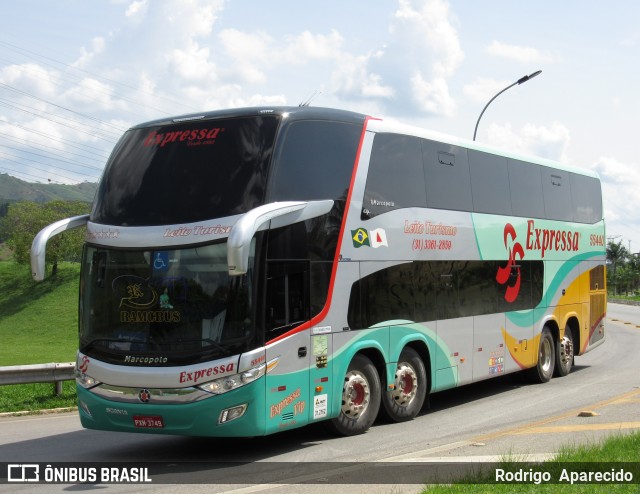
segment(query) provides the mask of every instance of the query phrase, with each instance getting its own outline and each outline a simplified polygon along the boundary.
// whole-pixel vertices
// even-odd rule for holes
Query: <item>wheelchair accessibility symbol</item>
[[[161,251],[154,254],[153,269],[156,271],[167,271],[169,268],[169,253]]]

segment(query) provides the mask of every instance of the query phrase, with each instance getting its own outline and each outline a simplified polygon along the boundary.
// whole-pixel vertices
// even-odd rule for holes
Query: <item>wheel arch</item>
[[[544,327],[548,328],[552,335],[554,342],[558,342],[560,338],[560,327],[556,318],[554,317],[549,317],[541,322],[539,329],[539,334],[541,334]]]
[[[411,348],[418,353],[424,365],[426,373],[427,381],[427,391],[428,395],[431,391],[432,385],[432,381],[431,370],[432,372],[431,358],[428,346],[426,342],[420,339],[417,339],[406,342],[403,346],[398,355],[401,353],[403,349],[407,347]]]
[[[564,327],[565,330],[570,329],[572,333],[574,345],[574,348],[581,348],[581,340],[580,325],[578,317],[576,314],[573,314],[568,317]]]
[[[334,384],[333,388],[334,396],[341,396],[342,392],[343,379],[349,366],[358,353],[368,358],[372,363],[378,373],[381,383],[386,382],[386,372],[385,351],[378,341],[366,339],[358,342],[350,348],[348,352],[340,356],[339,365],[334,366],[333,372],[334,378],[333,380]]]

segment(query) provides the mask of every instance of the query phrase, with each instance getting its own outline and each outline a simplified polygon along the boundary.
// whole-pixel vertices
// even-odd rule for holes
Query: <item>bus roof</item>
[[[206,120],[208,119],[274,115],[285,116],[292,119],[307,119],[336,120],[362,124],[367,116],[363,114],[350,111],[327,108],[302,106],[298,107],[288,106],[267,106],[263,107],[255,107],[237,108],[211,111],[174,116],[142,123],[133,127],[135,129],[153,126],[168,125],[190,121]]]
[[[300,106],[265,106],[256,107],[235,108],[188,114],[150,121],[136,125],[133,129],[155,126],[176,124],[181,122],[233,117],[275,115],[285,116],[290,120],[305,119],[336,120],[361,124],[367,119],[367,115],[347,110],[320,107]],[[415,126],[404,124],[392,119],[388,120],[374,117],[368,119],[367,130],[374,132],[384,132],[405,134],[437,141],[449,144],[522,161],[529,162],[583,175],[599,178],[596,172],[584,168],[566,165],[560,162],[536,156],[521,154],[492,146]]]

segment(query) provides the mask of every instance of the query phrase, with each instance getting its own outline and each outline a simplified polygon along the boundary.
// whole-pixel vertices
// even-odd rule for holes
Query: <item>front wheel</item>
[[[565,328],[564,337],[559,342],[556,348],[556,375],[562,377],[570,373],[574,362],[574,341],[571,327]]]
[[[382,400],[384,415],[391,420],[397,422],[412,420],[421,411],[427,392],[427,378],[424,363],[416,351],[412,348],[406,346],[400,354],[395,372],[393,389],[383,393]]]
[[[536,367],[529,369],[528,375],[531,380],[538,383],[543,383],[547,382],[552,378],[555,368],[556,356],[554,339],[550,330],[545,326],[542,331],[540,338],[537,363]]]
[[[379,410],[381,393],[380,379],[377,371],[370,359],[358,353],[351,362],[344,378],[341,409],[338,417],[331,420],[330,424],[335,431],[346,436],[361,434],[367,431],[375,420]]]

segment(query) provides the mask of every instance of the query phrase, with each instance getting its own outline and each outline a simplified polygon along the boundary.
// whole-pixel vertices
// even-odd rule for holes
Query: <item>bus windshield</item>
[[[241,353],[256,346],[258,337],[253,327],[252,272],[243,277],[230,277],[227,272],[226,242],[192,248],[171,250],[113,250],[87,246],[84,253],[80,307],[80,350],[114,363],[138,365],[174,365],[199,362]]]
[[[105,169],[94,203],[91,220],[96,223],[123,226],[148,226],[196,222],[208,219],[232,216],[246,212],[264,202],[266,178],[280,116],[251,116],[249,117],[223,118],[163,124],[132,129],[125,134],[114,150]]]

